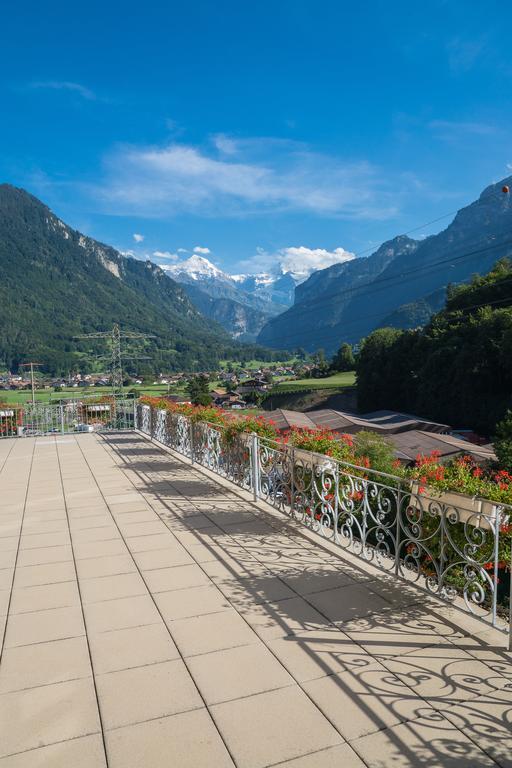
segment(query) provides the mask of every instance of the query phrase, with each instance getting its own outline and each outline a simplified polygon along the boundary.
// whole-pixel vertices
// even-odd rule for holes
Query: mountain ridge
[[[11,370],[30,357],[43,363],[48,371],[59,375],[76,368],[88,369],[88,351],[105,352],[104,344],[72,340],[79,334],[106,330],[117,322],[124,328],[154,335],[156,339],[146,342],[144,351],[150,353],[151,365],[157,370],[194,370],[214,367],[222,355],[252,355],[234,342],[220,326],[202,316],[192,303],[183,288],[174,281],[157,265],[125,256],[113,248],[84,235],[68,226],[43,203],[25,190],[3,183],[0,187],[0,360],[0,365]]]
[[[284,289],[283,284],[287,276],[262,273],[251,275],[231,275],[220,269],[204,256],[193,254],[187,260],[165,267],[165,272],[182,286],[194,305],[206,316],[216,321],[234,337],[248,341],[254,341],[267,320],[286,310],[293,300],[294,280],[290,276]]]
[[[403,327],[410,327],[414,313],[422,314],[425,321],[439,305],[438,294],[430,307],[428,297],[446,289],[449,284],[467,281],[473,273],[490,269],[498,259],[512,252],[512,237],[507,235],[512,225],[512,207],[509,195],[502,193],[500,188],[511,184],[512,177],[508,177],[485,188],[478,199],[461,209],[446,229],[421,241],[414,241],[402,235],[384,244],[372,255],[340,265],[334,265],[314,274],[296,290],[296,303],[283,314],[269,321],[259,334],[258,341],[269,346],[292,349],[301,346],[312,352],[321,346],[330,354],[344,341],[355,343],[391,317]],[[391,244],[393,253],[382,268],[378,268],[377,254]],[[360,281],[365,272],[368,279]]]

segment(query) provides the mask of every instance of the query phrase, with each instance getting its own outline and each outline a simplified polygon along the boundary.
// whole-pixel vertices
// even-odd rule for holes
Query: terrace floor
[[[0,440],[0,637],[4,645],[0,674],[0,768],[209,768],[283,766],[290,768],[404,768],[408,766],[512,766],[512,666],[503,635],[342,553],[263,505],[254,505],[247,494],[217,480],[134,433]]]

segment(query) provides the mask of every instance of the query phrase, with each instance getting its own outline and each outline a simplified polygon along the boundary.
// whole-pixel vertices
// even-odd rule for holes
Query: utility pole
[[[20,365],[23,367],[30,367],[31,377],[32,404],[35,405],[35,385],[34,370],[34,366],[41,366],[41,363],[31,361]]]
[[[123,380],[122,359],[145,359],[140,356],[126,356],[122,355],[121,344],[121,340],[129,340],[154,338],[154,335],[134,332],[121,332],[119,324],[115,323],[111,331],[83,334],[76,336],[77,339],[105,339],[110,346],[111,352],[110,360],[111,372],[111,382],[112,392],[114,396],[123,394]]]

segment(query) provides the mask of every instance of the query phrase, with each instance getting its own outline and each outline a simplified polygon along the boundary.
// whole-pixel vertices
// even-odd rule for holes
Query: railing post
[[[339,518],[339,465],[337,460],[335,465],[334,480],[334,504],[333,509],[334,515],[333,526],[334,524],[333,539],[334,543],[338,544],[339,542],[338,522]]]
[[[400,576],[400,557],[401,535],[401,518],[402,496],[402,485],[400,481],[397,494],[396,520],[395,535],[395,575]]]
[[[260,496],[260,474],[259,451],[259,442],[258,435],[254,431],[251,435],[250,465],[251,473],[251,483],[253,491],[254,502],[258,500]]]
[[[512,545],[511,547],[509,567],[509,617],[508,640],[508,650],[512,652]]]
[[[193,466],[194,462],[194,426],[192,420],[190,420],[189,423],[189,433],[190,453],[191,463]]]
[[[135,431],[137,428],[137,418],[138,414],[137,407],[137,398],[133,398],[133,427]]]
[[[295,449],[293,444],[289,449],[291,469],[290,470],[290,516],[293,517],[294,506],[295,500]]]
[[[498,579],[499,546],[499,540],[501,517],[501,509],[497,506],[493,506],[494,518],[494,558],[493,581],[492,610],[492,622],[493,626],[496,626],[497,614],[497,601]]]
[[[62,434],[64,434],[65,430],[64,423],[64,407],[62,404],[59,406],[60,414],[60,429]]]

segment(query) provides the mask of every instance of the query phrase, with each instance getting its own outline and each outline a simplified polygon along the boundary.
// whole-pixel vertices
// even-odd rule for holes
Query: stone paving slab
[[[406,768],[420,766],[512,766],[512,663],[501,634],[315,539],[271,508],[254,504],[248,495],[134,433],[0,440],[0,768],[252,768]]]

